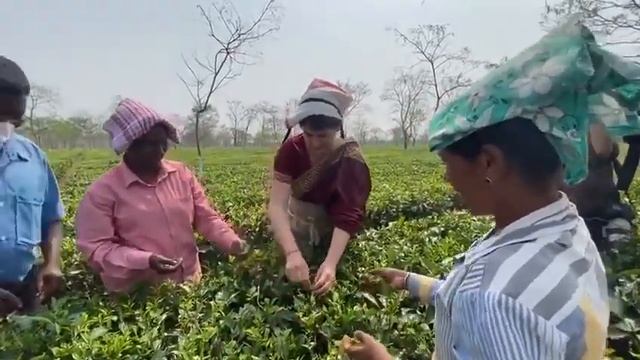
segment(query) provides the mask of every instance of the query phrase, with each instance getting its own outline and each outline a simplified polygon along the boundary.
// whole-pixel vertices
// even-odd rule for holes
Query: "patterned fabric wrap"
[[[617,137],[640,133],[640,121],[638,114],[640,99],[640,64],[628,61],[600,47],[596,42],[593,34],[576,16],[553,30],[532,46],[491,72],[435,115],[428,125],[430,151],[439,151],[479,129],[518,117],[531,119],[548,138],[558,153],[565,168],[565,180],[571,185],[578,183],[586,177],[588,169],[588,133],[590,125],[595,122],[602,122],[612,136]]]
[[[118,105],[108,121],[103,125],[103,129],[108,133],[111,139],[111,146],[117,154],[123,154],[131,143],[131,142],[147,133],[152,127],[160,123],[165,125],[169,133],[169,139],[178,144],[179,140],[176,128],[168,121],[154,110],[138,102],[131,99],[124,99]]]

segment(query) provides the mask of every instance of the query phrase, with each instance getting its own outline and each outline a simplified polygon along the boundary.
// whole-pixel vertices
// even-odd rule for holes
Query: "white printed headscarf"
[[[353,100],[351,95],[334,83],[320,79],[314,79],[309,86],[299,101],[298,106],[293,116],[286,119],[286,124],[289,129],[294,127],[307,117],[315,115],[323,115],[343,121],[346,111],[351,104]]]

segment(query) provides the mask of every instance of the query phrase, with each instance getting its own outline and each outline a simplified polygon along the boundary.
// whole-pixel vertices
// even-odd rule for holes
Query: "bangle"
[[[292,250],[291,250],[285,253],[285,257],[297,252],[299,252],[299,249],[294,249]]]
[[[404,278],[403,283],[403,287],[406,291],[408,289],[408,285],[407,287],[409,276],[410,276],[410,272],[407,272]]]

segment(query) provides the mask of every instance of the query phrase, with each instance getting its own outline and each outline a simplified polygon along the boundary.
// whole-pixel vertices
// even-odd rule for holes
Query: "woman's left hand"
[[[236,256],[242,256],[247,254],[249,250],[249,246],[247,242],[243,240],[238,240],[231,244],[230,254]]]
[[[317,273],[315,279],[312,289],[313,293],[317,295],[323,295],[327,293],[334,285],[336,281],[336,266],[325,261],[319,268]]]
[[[62,272],[59,267],[55,266],[43,266],[40,270],[37,276],[37,282],[38,296],[40,301],[44,302],[48,301],[51,297],[56,296],[63,287],[63,276]]]
[[[354,335],[357,342],[344,349],[345,352],[350,360],[392,360],[393,358],[388,352],[385,346],[370,335],[361,331],[356,331]]]

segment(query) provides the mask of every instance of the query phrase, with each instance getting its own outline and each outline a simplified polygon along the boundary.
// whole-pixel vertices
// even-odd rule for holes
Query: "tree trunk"
[[[405,131],[403,131],[403,146],[405,150],[408,148],[409,138],[408,133]]]
[[[199,168],[200,175],[202,175],[203,171],[203,161],[201,151],[199,134],[200,116],[200,112],[196,112],[195,115],[195,133],[197,152],[198,156]]]

